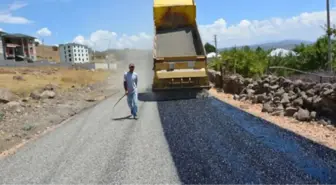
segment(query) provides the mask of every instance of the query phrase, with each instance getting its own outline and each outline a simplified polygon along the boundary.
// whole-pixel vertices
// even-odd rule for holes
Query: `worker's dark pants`
[[[128,93],[127,97],[127,101],[128,105],[131,110],[132,115],[135,116],[137,115],[138,109],[137,105],[138,97],[137,91],[135,91],[131,93]]]

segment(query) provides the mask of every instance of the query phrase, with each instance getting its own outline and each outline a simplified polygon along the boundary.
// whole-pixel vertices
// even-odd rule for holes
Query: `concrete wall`
[[[118,68],[117,64],[113,63],[109,63],[111,64],[107,64],[109,65],[109,69],[114,70],[116,70]]]
[[[72,64],[66,63],[60,63],[44,62],[40,62],[28,63],[23,61],[21,62],[17,62],[13,60],[0,60],[0,67],[49,67],[47,66],[54,67],[52,66],[59,67],[68,67],[72,66]]]
[[[36,53],[37,55],[36,49],[35,42],[34,40],[32,46],[33,50],[33,54],[34,58],[33,60],[36,61],[37,60],[37,56]]]
[[[101,69],[116,70],[117,68],[117,64],[105,63],[95,63],[94,65],[96,70],[97,69]]]
[[[26,39],[25,43],[26,41],[27,43],[27,49],[31,60],[32,59],[34,61],[36,61],[37,58],[36,53],[36,49],[34,39]]]
[[[64,46],[59,46],[59,50],[60,62],[63,63],[67,62],[65,58],[65,55]]]
[[[0,36],[0,60],[4,60],[4,50],[2,38]]]
[[[60,63],[42,62],[26,63],[28,62],[17,62],[10,60],[0,60],[0,67],[75,67],[75,66],[86,69],[99,69],[112,70],[116,70],[117,68],[117,64],[113,63],[114,64],[100,63],[96,64],[94,63],[90,63],[74,64],[62,62]]]
[[[74,61],[73,47],[70,45],[60,45],[59,48],[60,54],[60,58],[61,62],[68,63],[73,63]]]

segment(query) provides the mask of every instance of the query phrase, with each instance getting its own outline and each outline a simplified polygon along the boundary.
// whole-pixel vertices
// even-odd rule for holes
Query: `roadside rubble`
[[[7,89],[4,88],[0,88],[0,103],[7,103],[11,101],[14,101],[19,99],[19,97]]]
[[[270,76],[264,76],[259,79],[244,78],[239,75],[229,75],[224,77],[222,83],[220,73],[209,69],[209,80],[216,86],[209,91],[215,97],[220,100],[243,111],[253,115],[281,128],[285,129],[312,141],[336,150],[336,129],[335,114],[335,101],[334,97],[335,91],[335,84],[306,83],[299,80],[292,81],[282,77]]]
[[[256,81],[250,78],[244,78],[239,75],[230,75],[228,76],[224,76],[222,90],[226,93],[233,94],[235,100],[244,101],[249,101],[253,104],[262,104],[262,112],[266,112],[275,116],[282,116],[293,117],[299,121],[305,121],[307,122],[316,120],[325,123],[330,123],[334,120],[336,120],[336,84],[324,83],[310,83],[299,80],[292,81],[283,77],[271,76],[272,75],[264,76]],[[220,86],[220,73],[210,70],[209,71],[209,78],[216,86]]]

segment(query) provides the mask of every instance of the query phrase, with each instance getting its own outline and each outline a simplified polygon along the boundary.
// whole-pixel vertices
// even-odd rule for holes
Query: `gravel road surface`
[[[13,184],[29,184],[33,183],[44,184],[95,183],[148,184],[161,183],[176,184],[185,183],[190,184],[247,183],[336,183],[336,151],[332,150],[270,124],[212,98],[192,100],[154,102],[139,100],[139,120],[134,120],[126,117],[130,114],[124,99],[112,110],[113,105],[123,95],[120,93],[67,121],[63,126],[35,141],[26,145],[15,154],[0,161],[0,183]],[[151,68],[144,68],[151,65],[152,60],[136,62],[136,70],[139,74],[140,88],[143,92],[151,81]]]

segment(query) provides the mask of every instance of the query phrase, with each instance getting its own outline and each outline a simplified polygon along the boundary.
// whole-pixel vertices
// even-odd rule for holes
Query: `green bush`
[[[251,77],[260,76],[266,73],[269,66],[281,66],[289,68],[292,68],[304,71],[311,71],[327,69],[329,64],[328,63],[328,43],[327,36],[325,35],[317,39],[317,40],[314,44],[308,45],[303,44],[295,46],[296,47],[292,50],[298,54],[296,55],[291,55],[283,57],[279,56],[272,57],[268,56],[271,50],[266,51],[259,47],[256,49],[252,49],[247,46],[240,48],[234,48],[221,52],[222,59],[216,59],[209,63],[209,67],[218,71],[221,64],[225,64],[225,65],[229,71],[238,73],[246,77]],[[285,76],[295,73],[292,71],[281,69],[275,69],[271,71],[277,74]],[[336,64],[335,60],[336,54],[336,40],[332,37],[333,57],[333,66],[335,70]],[[333,36],[336,35],[336,30],[332,29]]]
[[[0,112],[0,120],[1,122],[4,118],[4,113],[2,112]]]

